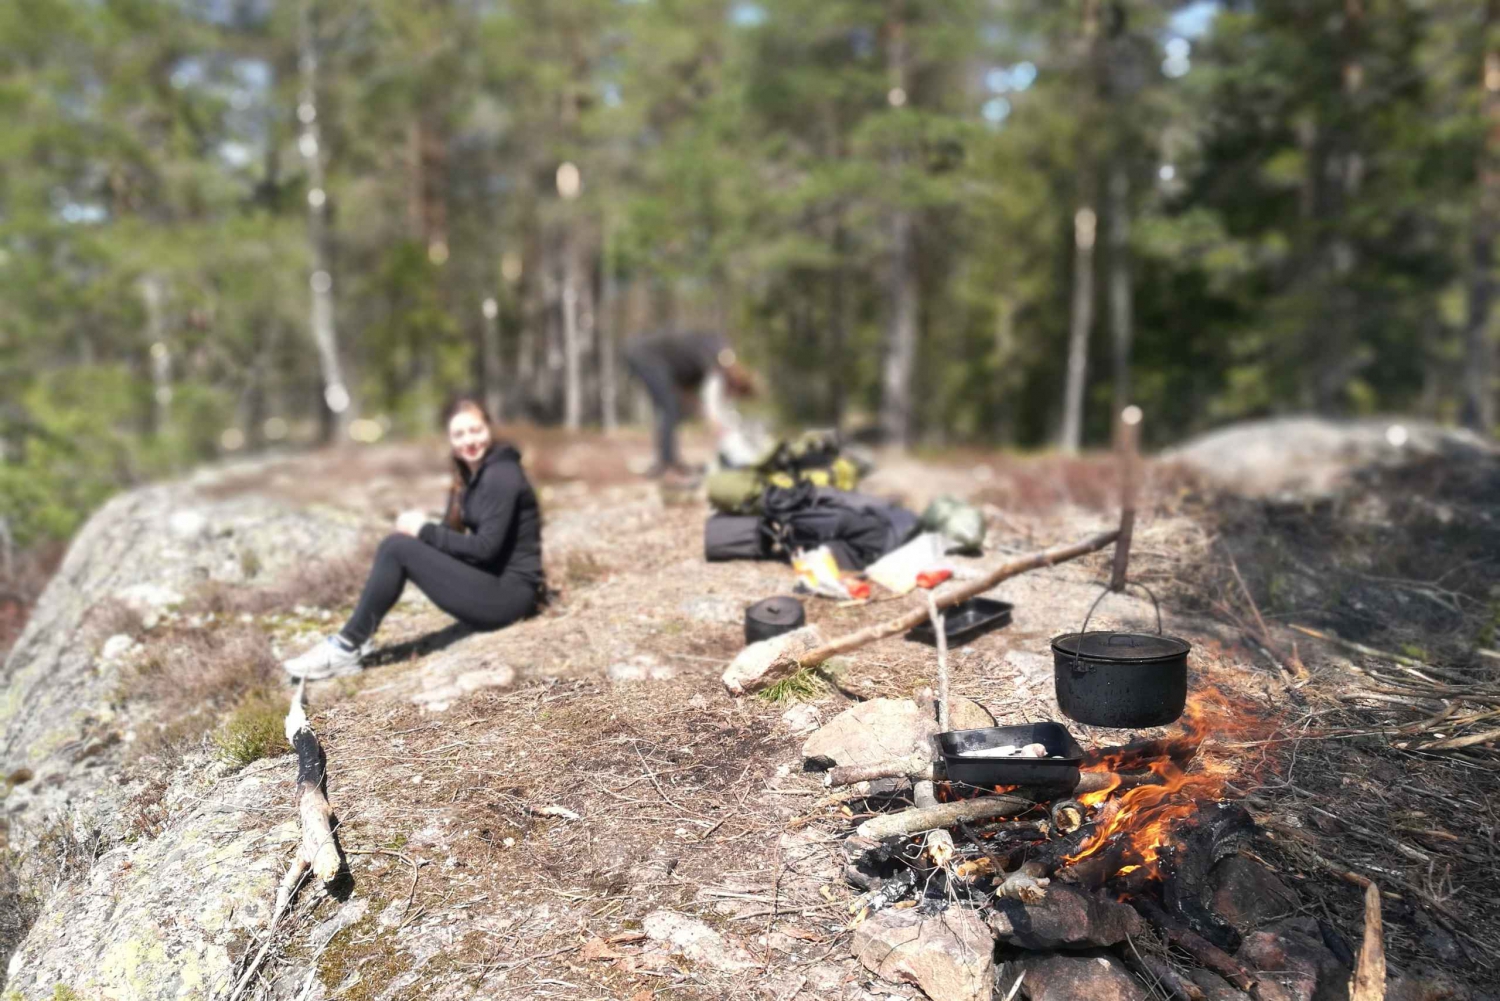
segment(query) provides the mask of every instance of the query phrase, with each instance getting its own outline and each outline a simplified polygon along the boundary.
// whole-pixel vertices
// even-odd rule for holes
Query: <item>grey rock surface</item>
[[[889,981],[914,983],[934,1001],[989,1001],[994,983],[993,943],[988,928],[975,910],[952,905],[939,914],[924,914],[915,908],[879,911],[856,927],[853,943],[854,956],[867,968]]]
[[[936,720],[913,700],[880,698],[861,703],[841,713],[810,736],[804,744],[802,751],[804,758],[841,766],[877,763],[906,757],[916,752],[929,750],[937,728]]]

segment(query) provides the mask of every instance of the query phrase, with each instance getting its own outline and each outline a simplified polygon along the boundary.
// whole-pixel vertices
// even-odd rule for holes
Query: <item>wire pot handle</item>
[[[1159,601],[1152,590],[1142,583],[1135,581],[1125,581],[1124,587],[1136,587],[1146,592],[1152,601],[1155,612],[1157,627],[1157,635],[1162,635],[1163,631]],[[1086,616],[1080,633],[1087,633],[1088,623],[1097,607],[1104,597],[1111,593],[1109,585],[1105,584],[1099,596],[1095,599]]]

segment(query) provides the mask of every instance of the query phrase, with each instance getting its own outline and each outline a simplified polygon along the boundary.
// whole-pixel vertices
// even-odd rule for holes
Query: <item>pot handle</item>
[[[1134,586],[1143,589],[1152,600],[1157,624],[1157,634],[1162,635],[1162,621],[1159,602],[1154,593],[1144,584],[1133,581],[1127,581],[1123,586],[1128,587]],[[1088,624],[1099,603],[1111,592],[1107,583],[1100,594],[1094,601],[1087,613],[1080,633],[1086,633]]]

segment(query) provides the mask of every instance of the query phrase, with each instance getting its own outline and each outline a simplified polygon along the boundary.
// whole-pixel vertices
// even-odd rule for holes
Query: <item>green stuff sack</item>
[[[710,503],[715,510],[727,514],[758,514],[765,481],[757,469],[727,469],[712,473],[707,477],[706,486]]]
[[[940,533],[952,542],[956,548],[949,551],[975,555],[981,552],[986,532],[985,522],[982,514],[978,508],[949,496],[945,496],[932,501],[921,518],[923,529]]]

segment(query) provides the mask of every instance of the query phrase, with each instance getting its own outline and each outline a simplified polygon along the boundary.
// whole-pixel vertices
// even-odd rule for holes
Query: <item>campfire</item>
[[[826,781],[874,811],[845,843],[847,881],[862,892],[852,906],[856,925],[889,908],[936,914],[955,906],[976,911],[997,941],[1021,949],[1038,951],[1117,946],[1153,927],[1161,938],[1243,991],[1260,996],[1256,977],[1231,955],[1240,945],[1240,932],[1214,909],[1209,870],[1247,845],[1255,824],[1244,807],[1226,800],[1238,775],[1233,764],[1207,753],[1212,738],[1240,737],[1258,716],[1212,689],[1192,698],[1178,735],[1086,751],[1073,787],[998,787],[978,789],[947,780],[942,763],[914,758],[863,767],[831,769]],[[1116,953],[1139,976],[1176,998],[1202,998],[1204,992],[1157,955],[1129,947]],[[880,792],[898,778],[910,779],[913,806],[892,811],[880,807],[905,801]]]

